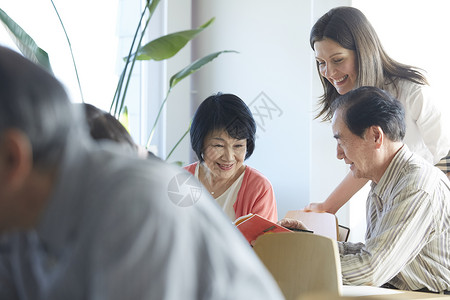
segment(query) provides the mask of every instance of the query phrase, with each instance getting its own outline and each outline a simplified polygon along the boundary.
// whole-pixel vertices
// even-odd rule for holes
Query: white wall
[[[311,7],[309,1],[283,1],[283,5],[273,5],[273,1],[261,0],[230,0],[226,1],[214,0],[193,0],[193,8],[196,12],[195,25],[200,24],[212,16],[217,17],[213,27],[193,42],[193,51],[197,54],[229,49],[239,51],[239,54],[225,54],[203,70],[193,76],[194,100],[194,109],[206,97],[219,91],[236,94],[244,100],[251,109],[258,124],[255,153],[246,163],[259,170],[271,180],[276,193],[279,215],[283,217],[287,210],[301,208],[308,202],[310,190],[309,165],[310,149],[309,144],[311,111],[310,67],[311,63],[307,32],[297,29],[310,27],[310,13]]]
[[[192,112],[208,96],[219,91],[237,94],[249,105],[258,124],[255,154],[246,162],[259,170],[271,180],[275,190],[280,218],[289,210],[302,209],[311,199],[321,202],[337,182],[337,177],[333,167],[338,164],[334,154],[335,148],[329,125],[313,121],[316,99],[320,92],[311,49],[309,45],[309,31],[316,18],[338,2],[334,1],[321,1],[319,6],[313,1],[286,0],[274,5],[272,0],[230,0],[226,1],[214,0],[192,0],[193,28],[214,16],[216,20],[214,24],[193,41],[192,51],[193,59],[212,52],[228,49],[239,51],[239,54],[225,54],[192,76],[193,102]]]
[[[310,159],[311,169],[310,175],[311,179],[311,192],[309,202],[323,202],[326,198],[347,174],[348,168],[344,163],[336,158],[336,141],[332,136],[331,127],[329,122],[321,122],[320,119],[311,120],[311,132],[310,139],[311,155]],[[345,0],[339,1],[335,0],[319,1],[310,0],[313,2],[312,17],[310,27],[303,29],[309,31],[316,21],[319,18],[330,9],[337,6],[351,5],[351,0]],[[309,47],[310,53],[310,60],[313,62],[310,70],[312,78],[311,82],[312,96],[312,108],[317,110],[317,100],[323,93],[323,89],[319,78],[317,72],[313,50]],[[350,227],[349,212],[349,203],[336,213],[340,224]]]

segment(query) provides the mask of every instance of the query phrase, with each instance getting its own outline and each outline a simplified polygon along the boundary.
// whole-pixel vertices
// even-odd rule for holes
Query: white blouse
[[[444,116],[434,103],[432,99],[433,97],[431,87],[416,84],[407,80],[399,80],[397,85],[398,93],[393,84],[387,86],[386,89],[388,91],[402,103],[405,109],[406,133],[405,137],[403,141],[409,148],[413,152],[417,153],[431,163],[436,164],[439,160],[447,155],[450,149],[450,141],[449,132],[445,122]]]
[[[238,193],[241,187],[241,186],[245,172],[245,170],[234,183],[221,195],[215,199],[218,204],[229,218],[234,222],[236,218],[235,211],[233,206],[236,201]],[[195,172],[195,176],[198,180],[199,178],[198,176],[200,163],[196,167]]]

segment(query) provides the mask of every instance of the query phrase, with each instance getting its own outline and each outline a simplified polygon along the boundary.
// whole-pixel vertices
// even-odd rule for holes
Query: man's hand
[[[280,220],[276,223],[278,224],[289,229],[306,230],[310,231],[310,229],[305,226],[301,221],[295,219],[285,218]]]

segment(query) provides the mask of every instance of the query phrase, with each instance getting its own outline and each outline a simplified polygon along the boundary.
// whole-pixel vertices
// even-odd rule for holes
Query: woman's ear
[[[32,151],[31,143],[26,135],[18,129],[7,129],[0,136],[0,180],[9,187],[13,189],[19,188],[26,180],[31,172],[33,166]]]

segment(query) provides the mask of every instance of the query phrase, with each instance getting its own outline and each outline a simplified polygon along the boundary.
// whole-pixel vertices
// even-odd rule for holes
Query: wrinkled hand
[[[323,203],[310,203],[303,209],[304,211],[319,212],[325,212],[326,210]]]
[[[301,221],[295,219],[285,218],[278,221],[277,224],[287,228],[289,229],[306,230],[311,230],[305,226]]]

